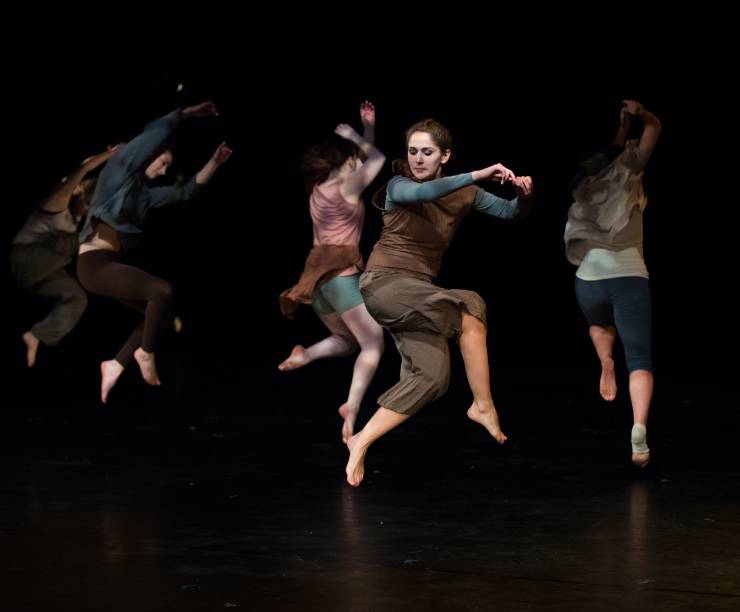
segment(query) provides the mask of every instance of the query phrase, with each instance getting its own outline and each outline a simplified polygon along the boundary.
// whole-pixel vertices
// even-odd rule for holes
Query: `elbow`
[[[365,163],[370,162],[376,163],[382,165],[385,163],[386,159],[385,155],[377,149],[373,149],[369,154]]]

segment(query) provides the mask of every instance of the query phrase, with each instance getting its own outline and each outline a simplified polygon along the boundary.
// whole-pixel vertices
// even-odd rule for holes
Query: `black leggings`
[[[115,359],[125,367],[130,363],[135,350],[139,347],[148,352],[154,352],[156,338],[171,324],[173,291],[171,285],[166,281],[135,267],[120,263],[118,253],[105,250],[95,250],[84,253],[77,259],[77,272],[78,280],[87,291],[93,294],[110,297],[144,314],[144,321],[137,326],[118,354]]]

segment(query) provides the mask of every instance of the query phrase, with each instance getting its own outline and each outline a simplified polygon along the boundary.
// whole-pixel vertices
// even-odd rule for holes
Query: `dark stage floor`
[[[280,385],[276,405],[236,396],[203,405],[158,403],[160,390],[137,389],[147,401],[136,403],[122,395],[105,408],[91,405],[84,415],[60,416],[52,411],[16,418],[3,446],[0,533],[2,540],[4,610],[526,610],[736,610],[740,608],[740,488],[737,475],[737,418],[723,398],[664,392],[656,398],[649,439],[655,459],[647,472],[638,474],[629,464],[629,411],[623,402],[609,407],[579,390],[556,386],[546,395],[535,385],[501,385],[508,390],[498,401],[509,442],[501,449],[465,417],[465,386],[455,379],[451,393],[375,444],[368,453],[366,481],[355,490],[342,479],[346,455],[332,401],[322,400],[321,368]]]

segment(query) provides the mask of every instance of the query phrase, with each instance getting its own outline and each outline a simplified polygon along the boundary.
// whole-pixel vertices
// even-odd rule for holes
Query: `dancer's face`
[[[165,151],[151,162],[144,172],[145,176],[149,179],[154,179],[160,176],[164,176],[166,174],[167,170],[172,163],[173,159],[172,153],[168,151]]]
[[[437,178],[441,175],[442,165],[448,161],[451,152],[448,148],[443,152],[434,141],[429,133],[419,131],[413,133],[408,140],[407,149],[407,160],[414,178],[422,181]]]

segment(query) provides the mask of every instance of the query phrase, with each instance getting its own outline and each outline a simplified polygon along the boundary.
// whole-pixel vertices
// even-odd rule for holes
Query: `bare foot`
[[[508,439],[501,430],[499,423],[498,415],[492,403],[485,406],[479,406],[475,400],[466,413],[470,419],[486,428],[493,438],[494,437],[499,444],[502,444]]]
[[[347,442],[350,455],[345,471],[347,475],[347,482],[351,485],[355,487],[359,486],[364,477],[364,460],[367,448],[361,445],[358,439],[358,435],[352,435]]]
[[[350,410],[347,403],[344,403],[338,410],[339,414],[344,420],[342,431],[342,440],[346,445],[353,434],[354,425],[358,414],[358,410]]]
[[[101,399],[102,403],[107,403],[107,398],[110,391],[113,387],[123,371],[123,367],[117,360],[101,361]]]
[[[600,393],[603,399],[607,401],[612,401],[616,398],[617,388],[613,359],[609,358],[605,358],[601,363],[602,369],[600,379]]]
[[[34,366],[37,352],[40,340],[34,336],[30,331],[29,331],[22,334],[22,339],[26,345],[27,351],[27,366],[30,368]]]
[[[300,345],[296,345],[292,350],[289,357],[282,362],[278,367],[279,370],[284,371],[288,371],[302,367],[305,363],[305,351],[304,347]]]
[[[158,386],[162,384],[158,376],[154,355],[155,354],[144,351],[141,347],[134,352],[134,357],[139,365],[141,373],[143,378],[148,384]]]
[[[632,462],[634,466],[643,469],[647,467],[650,462],[650,451],[642,453],[632,453]]]

